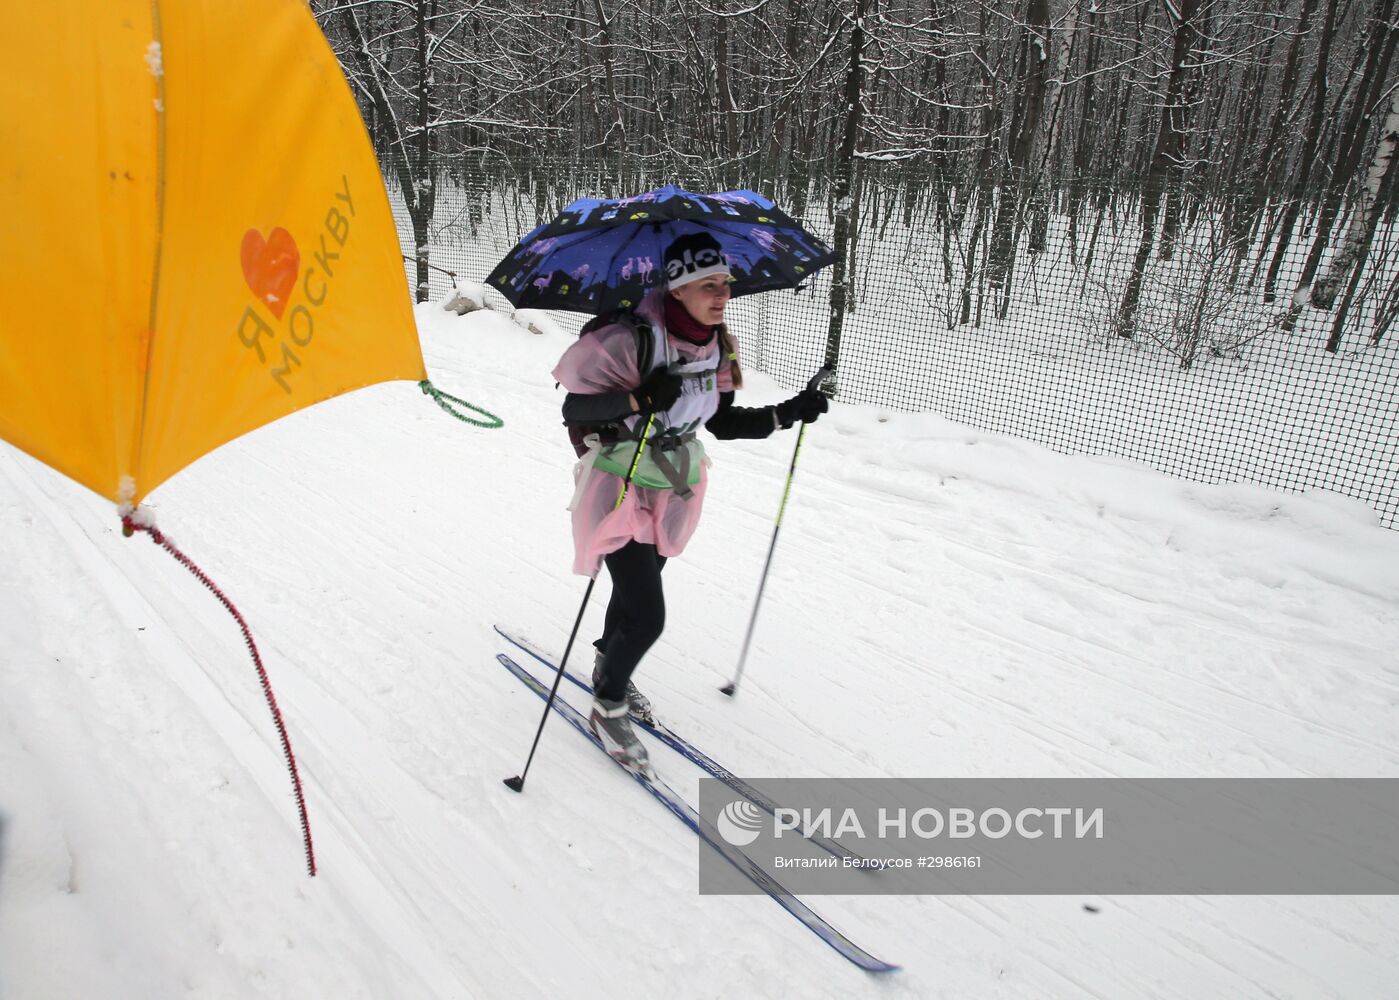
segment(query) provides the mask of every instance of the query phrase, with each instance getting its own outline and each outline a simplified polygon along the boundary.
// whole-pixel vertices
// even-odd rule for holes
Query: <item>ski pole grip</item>
[[[823,382],[833,373],[833,369],[829,367],[822,367],[811,379],[807,385],[807,391],[814,391],[818,390]]]

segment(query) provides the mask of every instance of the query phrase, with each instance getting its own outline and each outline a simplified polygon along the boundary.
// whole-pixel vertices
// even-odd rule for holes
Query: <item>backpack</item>
[[[637,340],[637,357],[638,371],[644,376],[649,370],[653,359],[654,343],[651,325],[647,320],[631,310],[620,309],[596,316],[584,324],[579,334],[580,338],[613,324],[621,324],[631,329]]]
[[[630,310],[620,309],[596,316],[584,324],[579,333],[580,338],[611,325],[620,323],[631,330],[636,337],[638,371],[644,374],[650,371],[654,353],[654,339],[649,321]],[[596,433],[606,441],[609,437],[614,441],[619,437],[617,425],[567,425],[569,440],[580,458],[588,451],[583,439],[588,435]]]

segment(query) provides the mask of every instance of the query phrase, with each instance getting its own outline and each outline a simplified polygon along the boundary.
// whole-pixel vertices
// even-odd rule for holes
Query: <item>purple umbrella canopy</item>
[[[836,259],[828,246],[758,193],[744,190],[699,195],[671,185],[632,197],[606,200],[583,198],[570,203],[557,218],[527,234],[485,280],[517,307],[569,310],[595,314],[636,306],[649,289],[666,283],[662,263],[665,250],[676,238],[702,232],[719,241],[732,272],[734,296],[797,286]]]

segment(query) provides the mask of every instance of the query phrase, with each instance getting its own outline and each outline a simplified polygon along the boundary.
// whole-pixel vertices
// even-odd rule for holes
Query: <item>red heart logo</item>
[[[241,264],[246,283],[258,299],[262,300],[279,320],[286,310],[299,272],[300,255],[294,239],[286,229],[277,226],[266,240],[257,229],[248,229],[243,238],[241,248]]]

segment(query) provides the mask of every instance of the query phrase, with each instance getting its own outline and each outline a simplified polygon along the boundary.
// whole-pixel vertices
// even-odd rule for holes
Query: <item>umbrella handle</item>
[[[821,385],[829,376],[833,374],[833,369],[828,366],[823,366],[811,379],[807,385],[807,391],[815,391],[819,389]]]

